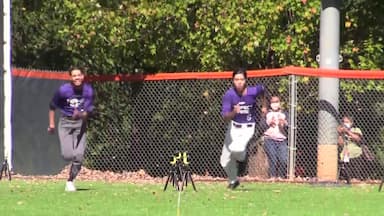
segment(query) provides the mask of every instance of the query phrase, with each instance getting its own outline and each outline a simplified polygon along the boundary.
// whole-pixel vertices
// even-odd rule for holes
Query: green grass
[[[239,189],[234,191],[227,190],[225,183],[206,183],[196,182],[198,192],[194,192],[190,184],[181,195],[181,203],[180,210],[181,216],[199,216],[234,215],[238,216],[271,215],[324,215],[328,216],[377,215],[384,215],[384,192],[377,192],[378,185],[355,185],[348,187],[313,186],[304,184],[243,183]],[[68,216],[87,215],[127,215],[137,216],[158,215],[170,216],[177,215],[177,205],[178,193],[170,186],[164,193],[162,184],[105,183],[99,182],[77,182],[77,187],[82,190],[72,193],[64,192],[64,181],[36,181],[12,180],[11,182],[2,180],[0,184],[0,215],[8,216],[19,215],[64,215]]]

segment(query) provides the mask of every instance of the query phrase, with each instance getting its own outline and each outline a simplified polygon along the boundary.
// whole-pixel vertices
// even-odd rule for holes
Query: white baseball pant
[[[246,156],[246,149],[248,144],[254,133],[255,127],[255,123],[239,123],[232,121],[230,121],[226,132],[225,137],[224,143],[220,160],[220,164],[224,169],[227,175],[230,183],[237,180],[238,172],[237,161],[244,161]]]

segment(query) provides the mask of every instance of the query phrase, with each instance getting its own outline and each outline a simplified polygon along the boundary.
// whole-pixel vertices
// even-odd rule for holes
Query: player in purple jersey
[[[246,161],[246,148],[255,131],[255,125],[257,118],[256,113],[256,102],[258,97],[262,96],[262,112],[267,113],[267,108],[265,96],[265,89],[263,85],[249,86],[246,85],[247,74],[245,69],[240,68],[233,72],[233,87],[226,91],[222,103],[222,111],[221,113],[228,126],[221,155],[220,162],[228,177],[229,181],[228,188],[233,189],[240,185],[238,178],[239,163]]]
[[[65,190],[68,191],[76,191],[76,188],[73,182],[80,170],[84,156],[84,153],[86,145],[86,123],[87,119],[94,109],[93,102],[94,95],[92,85],[84,83],[84,73],[82,69],[78,68],[70,68],[69,73],[71,78],[71,82],[61,85],[54,95],[49,105],[49,123],[48,132],[53,134],[55,130],[55,112],[56,108],[60,109],[61,115],[58,126],[58,131],[61,149],[61,153],[64,159],[71,162],[71,166],[68,181],[67,179]]]

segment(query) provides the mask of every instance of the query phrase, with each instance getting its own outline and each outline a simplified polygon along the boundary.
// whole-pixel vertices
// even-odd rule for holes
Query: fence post
[[[332,181],[337,179],[337,133],[336,129],[338,124],[338,112],[339,90],[339,78],[319,77],[319,103],[320,109],[318,115],[318,151],[317,176],[319,180]],[[327,69],[339,69],[339,60],[340,14],[339,10],[340,0],[322,0],[322,8],[320,20],[320,68]]]
[[[290,180],[294,180],[295,174],[295,170],[296,148],[296,129],[297,107],[297,85],[296,76],[294,75],[290,75],[290,92],[289,107],[290,111],[289,118],[289,135],[288,139],[289,145],[289,159],[288,176]]]

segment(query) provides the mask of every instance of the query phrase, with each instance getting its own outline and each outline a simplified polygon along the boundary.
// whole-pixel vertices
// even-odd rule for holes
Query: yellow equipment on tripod
[[[177,191],[178,190],[183,190],[184,186],[187,186],[189,180],[191,182],[194,190],[196,191],[196,188],[192,178],[191,171],[189,167],[190,162],[189,162],[188,158],[189,158],[188,154],[185,150],[185,152],[178,152],[174,154],[170,161],[171,167],[164,187],[164,191],[166,190],[169,182],[172,182],[173,187],[175,187]]]

